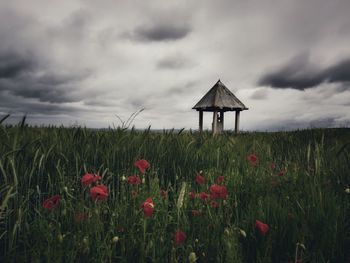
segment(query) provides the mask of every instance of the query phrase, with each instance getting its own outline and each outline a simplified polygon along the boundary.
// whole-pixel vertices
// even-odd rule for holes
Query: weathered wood
[[[199,111],[199,131],[202,132],[203,130],[203,111]]]
[[[225,131],[224,130],[224,111],[220,111],[220,116],[221,128],[221,132]]]
[[[239,127],[240,115],[240,111],[238,110],[239,111],[235,111],[235,133],[238,134],[239,132]]]
[[[213,135],[217,134],[217,121],[218,123],[217,115],[218,111],[215,110],[213,113],[213,118],[212,131]]]

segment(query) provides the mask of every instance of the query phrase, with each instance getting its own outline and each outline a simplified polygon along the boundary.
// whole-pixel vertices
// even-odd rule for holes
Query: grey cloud
[[[34,63],[29,58],[21,56],[22,55],[12,53],[4,52],[5,53],[0,53],[0,79],[5,78],[10,78],[15,77],[25,72],[29,71],[34,67]]]
[[[331,66],[321,69],[310,63],[306,57],[302,56],[299,56],[275,71],[266,74],[258,80],[258,85],[265,86],[269,86],[273,88],[289,88],[302,90],[314,87],[324,83],[345,83],[350,82],[350,58],[348,58],[338,62]]]
[[[262,100],[266,98],[267,98],[268,93],[267,89],[259,89],[255,91],[250,97],[251,99],[258,100]]]
[[[156,41],[154,42],[161,41],[174,41],[179,40],[187,36],[191,31],[191,27],[184,23],[168,23],[170,22],[163,23],[160,21],[156,21],[151,24],[140,26],[135,29],[131,35],[131,37],[135,39],[140,41],[151,42]]]
[[[161,59],[157,62],[156,67],[159,69],[178,69],[191,67],[194,64],[185,57],[181,55],[177,54],[177,55],[165,57]]]

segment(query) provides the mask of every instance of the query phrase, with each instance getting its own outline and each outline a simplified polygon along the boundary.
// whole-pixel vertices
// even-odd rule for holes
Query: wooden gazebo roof
[[[203,97],[192,109],[196,109],[198,111],[212,111],[216,110],[223,111],[234,111],[249,110],[219,79],[217,82]]]

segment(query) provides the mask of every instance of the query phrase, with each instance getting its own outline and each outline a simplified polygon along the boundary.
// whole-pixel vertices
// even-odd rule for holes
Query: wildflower
[[[135,167],[139,169],[142,174],[144,174],[146,169],[147,169],[151,166],[150,165],[148,161],[144,159],[139,159],[141,160],[137,160],[134,164]]]
[[[271,163],[270,167],[272,171],[273,170],[276,168],[276,163],[272,162],[274,163]]]
[[[55,195],[47,199],[43,202],[43,208],[44,208],[48,210],[52,210],[56,208],[60,203],[61,197],[60,195]]]
[[[251,163],[252,166],[256,166],[258,162],[258,158],[254,152],[253,154],[251,154],[247,156],[247,160]]]
[[[102,179],[102,177],[101,176],[87,173],[81,178],[81,182],[83,186],[87,186],[90,185],[95,182]]]
[[[196,193],[192,192],[189,192],[189,198],[192,199],[196,198]]]
[[[210,196],[208,193],[202,192],[200,193],[198,194],[200,195],[198,195],[201,200],[205,200],[209,198]]]
[[[197,175],[195,179],[196,183],[200,185],[203,185],[205,182],[205,178],[201,175]]]
[[[162,196],[160,197],[167,198],[168,194],[169,193],[165,190],[161,190],[160,195]]]
[[[197,257],[195,253],[196,252],[192,252],[190,253],[188,258],[190,263],[194,263],[197,259]]]
[[[215,184],[211,186],[210,187],[211,198],[215,199],[219,198],[224,199],[226,199],[228,194],[227,192],[227,188],[224,186],[222,186]]]
[[[201,215],[201,211],[197,210],[191,210],[191,212],[192,216],[197,217],[195,216],[200,216]]]
[[[80,223],[88,219],[89,218],[89,214],[88,213],[80,212],[76,212],[74,215],[74,220],[76,223]]]
[[[287,171],[286,169],[282,169],[277,175],[279,176],[283,176]]]
[[[147,217],[151,217],[153,213],[154,209],[154,204],[152,199],[150,198],[149,198],[145,200],[146,201],[142,203],[141,208],[143,209],[144,215],[147,219]]]
[[[220,184],[223,183],[224,179],[224,176],[218,176],[216,180],[216,184]]]
[[[127,178],[129,184],[132,185],[139,185],[141,183],[141,179],[136,175],[131,175],[133,176],[129,176],[128,179]]]
[[[258,231],[264,236],[266,235],[269,230],[269,226],[266,224],[258,220],[255,221],[255,226]]]
[[[119,240],[119,237],[118,236],[114,236],[112,239],[112,243],[116,244]]]
[[[215,201],[211,201],[210,203],[211,207],[215,208],[219,207],[219,203]]]
[[[138,192],[134,190],[132,190],[131,193],[132,198],[136,198],[138,196]]]
[[[95,201],[106,200],[108,197],[108,188],[104,185],[99,185],[92,187],[90,190],[90,194],[91,198]]]
[[[186,238],[186,234],[182,231],[181,230],[177,230],[175,234],[175,245],[178,246],[185,242]]]

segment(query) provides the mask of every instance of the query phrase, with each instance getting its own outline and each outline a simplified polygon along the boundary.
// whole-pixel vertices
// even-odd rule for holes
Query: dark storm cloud
[[[302,90],[314,87],[319,85],[323,83],[343,83],[347,84],[350,80],[350,58],[345,59],[323,69],[318,68],[310,63],[307,58],[299,56],[300,57],[295,58],[284,66],[274,72],[268,73],[261,77],[258,82],[258,85],[265,86],[269,86],[273,88],[290,88],[295,89]]]
[[[135,29],[131,35],[131,37],[137,40],[142,41],[148,42],[159,41],[174,41],[182,39],[188,35],[191,31],[191,27],[189,25],[182,23],[179,24],[175,23],[164,23],[159,21],[148,25],[140,26]]]
[[[77,72],[73,73],[63,71],[59,69],[54,70],[49,68],[51,67],[45,64],[33,55],[26,54],[24,55],[15,51],[1,50],[0,48],[0,91],[7,91],[16,96],[23,98],[33,98],[43,102],[48,102],[59,103],[79,101],[78,97],[72,95],[72,90],[74,90],[80,82],[90,74],[87,72]]]
[[[34,64],[29,58],[18,55],[19,54],[10,53],[4,52],[6,53],[0,53],[0,79],[5,78],[12,78],[17,76],[25,72],[29,72],[33,68]]]

